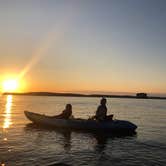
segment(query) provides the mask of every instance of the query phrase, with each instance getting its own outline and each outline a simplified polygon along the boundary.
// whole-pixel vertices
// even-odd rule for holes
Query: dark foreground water
[[[68,132],[53,130],[49,130],[36,128],[29,125],[30,121],[25,118],[23,111],[26,110],[53,115],[58,113],[63,110],[66,103],[71,103],[73,106],[73,110],[75,117],[87,118],[92,115],[93,115],[99,102],[100,98],[85,98],[63,97],[41,97],[19,96],[1,96],[0,101],[0,163],[4,166],[12,166],[47,165],[61,165],[84,166],[108,166],[122,166],[126,165],[130,166],[166,166],[166,100],[120,99],[108,99],[108,107],[109,113],[113,113],[116,119],[123,119],[131,121],[138,125],[137,134],[133,136],[112,136],[108,137],[104,135],[103,136],[95,135],[90,133]]]

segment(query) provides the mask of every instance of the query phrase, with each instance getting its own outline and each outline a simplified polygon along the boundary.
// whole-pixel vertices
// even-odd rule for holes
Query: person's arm
[[[95,118],[97,118],[99,113],[99,106],[98,106],[96,111]]]
[[[53,116],[51,117],[56,118],[61,118],[62,116],[62,112],[61,114]]]
[[[64,111],[58,115],[53,116],[53,118],[63,118],[64,114]]]
[[[105,118],[107,115],[107,107],[105,107]]]

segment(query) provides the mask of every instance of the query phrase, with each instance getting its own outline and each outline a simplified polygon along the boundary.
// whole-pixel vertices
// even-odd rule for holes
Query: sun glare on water
[[[12,79],[7,80],[3,81],[2,86],[2,91],[5,92],[16,92],[18,90],[19,86],[18,80]]]

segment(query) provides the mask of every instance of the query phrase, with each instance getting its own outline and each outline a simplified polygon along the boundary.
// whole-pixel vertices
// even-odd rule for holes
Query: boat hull
[[[77,130],[96,131],[103,132],[101,131],[119,132],[133,132],[136,130],[137,126],[134,124],[128,121],[122,120],[116,120],[104,122],[98,122],[94,120],[76,119],[67,119],[69,120],[63,119],[59,119],[48,116],[35,113],[27,111],[24,111],[25,115],[29,120],[38,125],[46,127],[55,128],[67,129],[71,130],[72,129]]]

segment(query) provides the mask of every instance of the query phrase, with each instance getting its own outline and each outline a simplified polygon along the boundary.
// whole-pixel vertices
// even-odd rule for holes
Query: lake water
[[[26,124],[30,123],[24,115],[24,110],[52,115],[60,113],[64,108],[65,104],[70,103],[73,105],[73,112],[75,117],[87,118],[95,113],[95,111],[100,100],[100,98],[92,98],[58,97],[54,97],[20,96],[0,96],[0,163],[4,166],[10,166],[49,165],[61,165],[84,166],[111,166],[109,165],[118,166],[130,165],[133,166],[166,166],[166,100],[123,99],[108,98],[107,102],[108,112],[114,115],[116,119],[121,119],[128,120],[138,125],[137,134],[133,136],[118,137],[114,136],[110,137],[100,137],[90,133],[73,132],[67,133],[54,130],[50,130],[35,128],[33,128]]]

